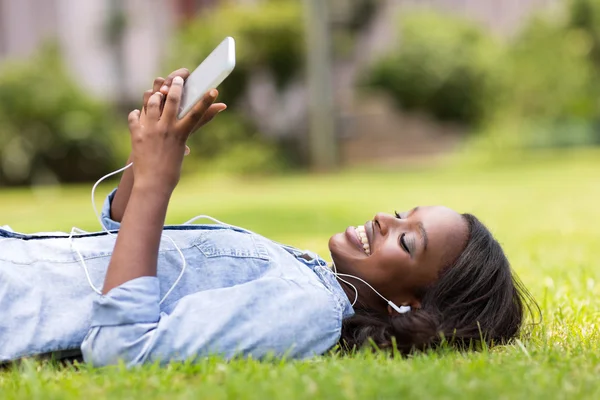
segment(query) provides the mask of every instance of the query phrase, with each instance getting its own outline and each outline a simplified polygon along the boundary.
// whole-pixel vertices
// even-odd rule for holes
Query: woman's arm
[[[110,208],[110,219],[121,223],[132,192],[134,184],[134,172],[132,168],[125,170],[122,176]],[[168,75],[166,79],[158,77],[154,80],[153,89],[145,92],[143,96],[143,104],[142,111],[146,110],[150,98],[154,93],[159,92],[163,95],[167,96],[173,80],[176,76],[180,76],[185,82],[190,73],[186,68],[181,68]],[[211,105],[194,128],[190,134],[209,122],[220,112],[226,109],[226,105],[222,103],[217,103]],[[140,119],[142,125],[144,125],[145,112],[142,112]],[[131,154],[125,166],[132,162]]]
[[[161,116],[161,106],[164,96],[160,91],[153,94],[148,101],[146,109],[141,112],[136,110],[129,114],[129,126],[132,144],[133,175],[135,176],[115,246],[104,282],[103,294],[128,281],[145,276],[156,276],[157,260],[161,234],[170,197],[179,180],[186,142],[189,135],[198,124],[216,99],[217,91],[213,90],[208,94],[181,121],[177,118],[183,87],[183,78],[175,77],[167,95],[164,110]]]
[[[304,281],[288,280],[278,277],[267,276],[235,286],[202,291],[187,295],[177,301],[172,310],[167,314],[161,312],[159,304],[160,294],[158,278],[144,277],[129,282],[95,301],[90,329],[81,347],[84,361],[98,367],[124,362],[128,367],[145,363],[183,361],[211,355],[218,355],[227,359],[242,355],[260,359],[266,356],[301,358],[322,354],[335,345],[340,337],[342,316],[339,304],[325,287]]]

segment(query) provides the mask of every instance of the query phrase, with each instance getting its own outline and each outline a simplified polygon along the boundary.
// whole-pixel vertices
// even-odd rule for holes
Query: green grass
[[[469,164],[400,171],[369,169],[346,171],[335,175],[297,176],[246,180],[186,177],[175,194],[168,217],[168,223],[182,222],[197,214],[208,214],[229,223],[243,226],[275,239],[325,254],[328,235],[369,219],[378,211],[404,210],[420,204],[441,204],[479,216],[501,240],[514,267],[541,305],[545,321],[520,343],[473,354],[436,352],[402,360],[367,354],[347,358],[323,357],[304,362],[292,362],[240,360],[227,363],[213,358],[196,365],[175,365],[162,369],[152,366],[130,371],[119,368],[58,367],[33,361],[0,373],[0,397],[57,399],[102,398],[316,398],[373,399],[377,398],[546,399],[600,399],[600,153],[596,150],[559,155],[547,154],[494,165]],[[98,228],[89,201],[89,186],[37,191],[7,190],[0,197],[0,224],[8,224],[18,231],[69,230],[73,225],[90,231]],[[98,190],[98,203],[111,187],[105,185]]]

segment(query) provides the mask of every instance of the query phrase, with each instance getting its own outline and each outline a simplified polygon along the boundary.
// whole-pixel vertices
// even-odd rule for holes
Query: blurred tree
[[[305,9],[307,57],[308,117],[309,121],[308,144],[310,155],[309,159],[311,168],[316,171],[329,171],[338,166],[338,156],[337,139],[335,133],[335,110],[333,94],[333,83],[330,17],[330,5],[320,0],[309,0],[305,2]]]
[[[211,12],[200,15],[183,26],[173,46],[176,51],[172,58],[171,66],[182,65],[194,66],[199,64],[226,35],[236,38],[236,69],[220,88],[224,99],[232,106],[241,99],[246,90],[250,72],[259,68],[263,68],[270,72],[281,90],[303,69],[304,55],[304,28],[301,2],[285,0],[270,0],[256,5],[225,3]]]
[[[219,88],[221,101],[228,103],[229,110],[219,117],[219,124],[211,124],[204,129],[201,135],[194,135],[191,139],[193,147],[192,158],[197,158],[197,162],[213,162],[223,166],[227,163],[218,160],[228,160],[228,170],[240,172],[253,172],[261,170],[274,171],[285,167],[277,150],[281,145],[261,135],[257,127],[259,125],[245,109],[244,101],[250,84],[251,77],[258,72],[266,72],[273,80],[277,89],[282,92],[299,76],[304,67],[305,51],[302,2],[293,0],[270,0],[254,4],[235,4],[226,2],[184,24],[176,37],[172,47],[176,52],[171,56],[170,69],[183,65],[193,68],[201,62],[226,35],[236,38],[236,68]],[[248,157],[244,157],[243,147],[247,149]],[[288,157],[293,162],[297,161],[298,157]]]
[[[105,29],[105,39],[112,52],[113,64],[115,71],[113,75],[116,80],[115,88],[117,92],[116,98],[118,103],[126,109],[128,105],[127,86],[127,79],[125,53],[125,37],[128,21],[122,0],[109,0],[108,4],[109,8]]]
[[[280,97],[285,97],[287,90],[294,90],[299,81],[305,79],[306,56],[305,11],[306,2],[297,0],[263,0],[249,3],[224,2],[184,24],[172,47],[175,52],[170,63],[170,67],[185,65],[192,68],[200,63],[219,42],[227,35],[233,36],[237,43],[237,64],[233,73],[220,87],[221,97],[229,106],[227,118],[240,120],[230,126],[246,129],[248,134],[239,133],[232,136],[239,138],[252,136],[254,142],[266,141],[257,126],[265,126],[264,116],[251,112],[251,108],[246,101],[252,79],[259,75],[261,79],[269,75]],[[356,32],[365,27],[381,0],[342,0],[348,7],[343,19],[336,22],[336,32]],[[308,160],[303,129],[295,125],[283,129],[296,130],[293,136],[286,132],[269,132],[272,137],[286,137],[276,144],[294,164],[304,163]],[[203,134],[193,138],[197,147],[214,150],[209,154],[201,155],[205,157],[215,157],[220,152],[228,152],[227,146],[215,148],[214,143],[203,143],[203,137],[213,136]],[[344,34],[344,40],[333,43],[333,57],[347,51],[353,39],[353,34]],[[272,123],[274,129],[281,129],[282,124]],[[206,130],[218,129],[209,125]],[[267,151],[271,154],[272,145]],[[273,120],[280,117],[272,116]]]
[[[567,28],[582,30],[589,38],[591,43],[590,56],[597,68],[600,68],[600,0],[571,0],[570,8],[568,14]]]

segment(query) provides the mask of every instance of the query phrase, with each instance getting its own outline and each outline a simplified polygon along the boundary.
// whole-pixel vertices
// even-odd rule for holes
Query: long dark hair
[[[535,309],[539,314],[539,308],[532,297],[512,270],[502,249],[489,230],[473,215],[462,214],[468,225],[469,234],[464,250],[452,264],[444,268],[437,281],[421,293],[421,308],[402,315],[386,316],[371,311],[359,305],[355,306],[355,315],[343,321],[340,343],[341,351],[351,351],[369,343],[375,344],[379,349],[391,349],[395,340],[395,348],[402,354],[439,347],[443,343],[459,349],[479,348],[483,345],[505,344],[518,335],[527,313],[533,314]]]

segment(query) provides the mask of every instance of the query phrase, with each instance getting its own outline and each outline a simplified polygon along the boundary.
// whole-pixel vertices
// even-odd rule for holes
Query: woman
[[[165,80],[157,78],[153,90],[145,93],[143,110],[129,114],[133,166],[125,172],[116,192],[110,193],[102,212],[102,222],[107,232],[75,235],[53,234],[24,235],[0,229],[0,307],[5,315],[0,321],[0,362],[39,354],[77,354],[80,347],[85,361],[101,366],[123,361],[128,365],[189,359],[216,353],[228,358],[238,355],[261,357],[269,355],[302,358],[324,353],[339,344],[342,351],[351,351],[373,341],[379,348],[390,348],[394,340],[402,353],[436,347],[444,341],[461,349],[483,341],[488,344],[504,343],[517,335],[524,317],[526,292],[513,274],[501,247],[477,218],[442,207],[420,207],[397,215],[379,214],[365,224],[333,236],[328,243],[334,265],[330,269],[322,259],[236,227],[219,225],[197,225],[163,226],[170,197],[178,182],[188,135],[226,108],[224,104],[214,103],[217,93],[213,90],[181,121],[176,116],[187,70],[177,70]]]

